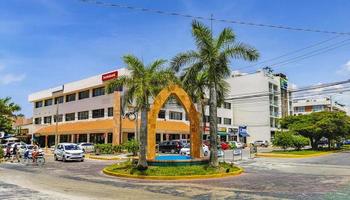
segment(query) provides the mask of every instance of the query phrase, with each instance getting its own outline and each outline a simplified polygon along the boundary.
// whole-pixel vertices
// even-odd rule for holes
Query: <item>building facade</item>
[[[129,75],[127,69],[124,68],[114,71],[69,83],[53,88],[40,91],[29,95],[28,99],[33,105],[33,125],[35,128],[35,137],[41,146],[51,146],[55,144],[55,137],[58,142],[83,142],[120,144],[131,138],[137,137],[140,124],[140,119],[131,107],[122,108],[121,100],[123,95],[123,91],[117,91],[111,94],[107,93],[106,88],[108,81],[117,78],[122,75]],[[158,115],[156,141],[159,142],[166,140],[181,139],[185,139],[189,138],[189,122],[185,111],[175,98],[170,98]],[[231,103],[226,103],[218,109],[219,129],[223,140],[229,140],[229,133],[234,129],[232,117],[232,108]],[[206,114],[208,115],[208,109]]]
[[[237,127],[245,127],[250,137],[242,138],[240,139],[247,143],[251,143],[257,140],[266,140],[270,142],[275,133],[279,129],[278,120],[282,117],[290,115],[292,111],[291,93],[288,86],[288,80],[286,76],[282,74],[273,74],[265,69],[251,74],[246,74],[234,73],[227,81],[230,87],[229,93],[227,99],[231,102],[233,109],[233,125]]]
[[[308,114],[313,112],[330,111],[339,111],[346,112],[347,110],[345,105],[337,102],[336,101],[334,102],[332,101],[332,97],[324,97],[322,98],[315,98],[295,99],[293,101],[293,111],[294,115],[301,115]]]

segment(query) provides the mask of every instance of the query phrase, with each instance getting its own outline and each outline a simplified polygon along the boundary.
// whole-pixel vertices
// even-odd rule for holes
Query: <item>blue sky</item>
[[[87,77],[122,67],[121,56],[128,53],[134,54],[148,62],[158,58],[171,59],[176,53],[194,48],[190,30],[190,19],[139,12],[116,8],[102,7],[73,0],[14,0],[10,1],[0,1],[0,97],[11,96],[13,100],[22,106],[24,114],[31,116],[32,106],[27,101],[27,97],[30,93]],[[270,24],[280,24],[290,26],[350,32],[350,1],[342,0],[310,0],[306,1],[300,0],[287,1],[269,0],[262,1],[258,0],[206,1],[202,0],[192,1],[187,0],[171,1],[152,0],[145,1],[107,0],[105,1],[203,16],[212,14],[217,18],[221,18]],[[333,37],[334,35],[261,28],[232,24],[226,24],[214,22],[213,26],[215,34],[225,27],[230,27],[234,29],[238,40],[249,44],[257,48],[261,54],[261,60],[269,59],[290,51]],[[299,86],[331,82],[350,78],[350,44],[336,50],[295,63],[277,68],[275,72],[281,72],[287,74],[289,80]],[[349,94],[336,96],[338,100],[346,104],[350,104]],[[233,70],[250,64],[240,61],[232,61]],[[338,38],[331,42],[341,41],[345,38]]]

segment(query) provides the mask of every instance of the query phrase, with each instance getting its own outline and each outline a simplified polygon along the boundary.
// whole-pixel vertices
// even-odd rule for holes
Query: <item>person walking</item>
[[[19,155],[19,150],[17,144],[14,144],[14,146],[12,152],[12,158],[11,162],[15,161],[14,160],[15,157],[19,163],[20,162]]]
[[[6,160],[9,160],[11,157],[11,145],[9,144],[7,144],[6,149],[6,155],[5,156]]]

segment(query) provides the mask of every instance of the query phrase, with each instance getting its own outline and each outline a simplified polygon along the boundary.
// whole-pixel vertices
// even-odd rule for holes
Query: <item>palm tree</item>
[[[130,72],[129,76],[124,75],[119,77],[117,80],[111,81],[108,85],[108,91],[112,92],[121,87],[125,88],[124,98],[128,104],[133,104],[136,108],[137,111],[141,111],[140,143],[140,151],[138,163],[137,168],[142,170],[147,169],[146,153],[147,139],[147,124],[148,112],[150,108],[150,100],[156,96],[160,91],[162,89],[171,82],[174,78],[173,72],[162,67],[166,61],[164,60],[156,60],[150,64],[146,65],[136,57],[132,55],[126,55],[122,57],[124,62],[127,66],[127,68]]]
[[[18,115],[14,114],[17,112],[21,110],[20,106],[12,102],[10,97],[5,97],[7,98],[0,98],[0,132],[12,132],[12,124],[14,120]]]
[[[220,91],[221,89],[225,90],[227,84],[224,80],[230,76],[231,72],[230,67],[231,58],[238,59],[242,58],[243,60],[253,61],[258,59],[259,55],[258,51],[254,48],[242,43],[236,42],[235,34],[231,28],[224,28],[217,38],[213,38],[212,30],[203,24],[195,20],[192,23],[192,34],[194,38],[197,49],[196,51],[192,50],[179,54],[173,58],[171,64],[174,71],[179,72],[182,67],[186,66],[193,69],[193,73],[205,72],[207,75],[207,80],[209,92],[210,134],[210,165],[214,167],[218,167],[217,146],[217,111],[218,99],[222,99],[226,91]]]

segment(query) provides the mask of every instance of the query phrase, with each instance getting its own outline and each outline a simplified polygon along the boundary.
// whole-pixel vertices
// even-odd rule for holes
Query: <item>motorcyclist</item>
[[[39,148],[37,144],[35,142],[33,146],[32,156],[33,162],[36,162],[37,158],[39,154]]]

